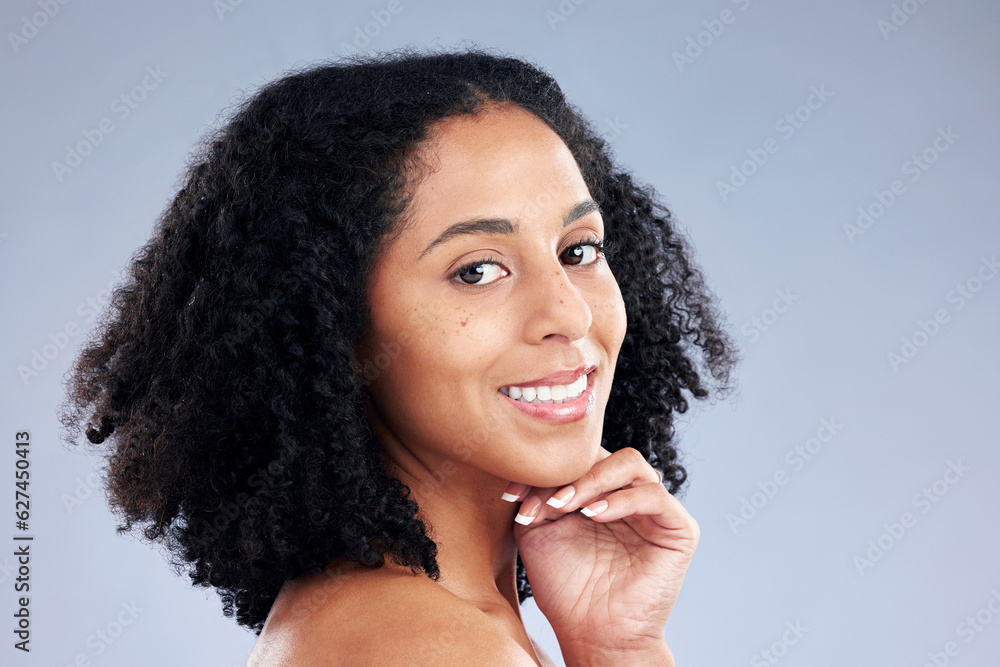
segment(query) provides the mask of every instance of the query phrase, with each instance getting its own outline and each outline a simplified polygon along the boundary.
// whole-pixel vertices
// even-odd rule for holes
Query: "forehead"
[[[537,116],[516,105],[494,105],[482,113],[449,117],[431,128],[426,142],[418,152],[419,161],[426,167],[410,190],[410,201],[405,214],[413,241],[427,240],[457,220],[475,217],[504,217],[515,221],[554,214],[565,215],[565,209],[590,195],[574,158],[562,139]]]
[[[439,156],[445,156],[452,159],[468,159],[482,153],[508,152],[526,144],[539,148],[538,144],[562,144],[561,139],[538,117],[522,107],[511,103],[490,103],[485,105],[475,114],[461,114],[448,117],[432,125],[428,132],[427,150]]]

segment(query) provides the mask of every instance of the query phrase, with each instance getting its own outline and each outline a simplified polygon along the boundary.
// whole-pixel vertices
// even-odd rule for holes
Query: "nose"
[[[524,296],[528,315],[524,332],[526,340],[531,343],[537,343],[552,335],[560,335],[571,341],[582,339],[590,329],[593,319],[591,309],[582,292],[572,282],[560,263],[537,270],[524,287]]]

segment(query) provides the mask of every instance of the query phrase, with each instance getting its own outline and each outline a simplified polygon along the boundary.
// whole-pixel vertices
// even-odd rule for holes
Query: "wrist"
[[[592,645],[582,642],[567,643],[559,642],[566,667],[602,667],[606,666],[623,667],[675,667],[675,660],[664,638],[628,646],[614,647],[604,647]]]

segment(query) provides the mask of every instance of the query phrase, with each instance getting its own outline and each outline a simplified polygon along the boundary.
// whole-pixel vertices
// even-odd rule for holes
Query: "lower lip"
[[[588,415],[594,405],[593,388],[593,371],[587,377],[587,385],[584,391],[576,398],[571,401],[559,404],[527,403],[511,398],[502,392],[497,391],[505,400],[524,413],[539,420],[555,424],[562,424],[577,421]]]

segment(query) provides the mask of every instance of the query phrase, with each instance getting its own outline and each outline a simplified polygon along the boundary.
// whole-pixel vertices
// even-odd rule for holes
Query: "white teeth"
[[[527,402],[556,404],[576,399],[587,387],[587,375],[583,375],[570,385],[560,385],[529,387],[506,386],[500,390],[513,399]]]

